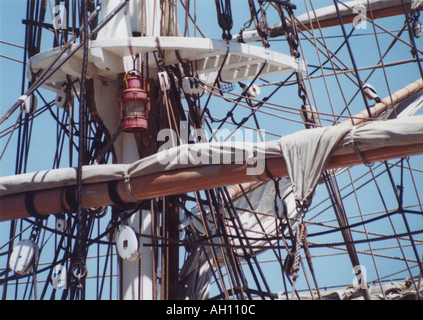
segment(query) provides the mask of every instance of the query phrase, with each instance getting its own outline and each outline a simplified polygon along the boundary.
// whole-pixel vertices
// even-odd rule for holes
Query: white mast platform
[[[133,68],[132,59],[133,55],[156,52],[160,49],[164,51],[164,60],[166,65],[179,64],[176,51],[184,61],[195,62],[198,74],[206,84],[213,84],[217,74],[220,69],[228,51],[229,52],[221,73],[222,80],[229,82],[245,81],[255,77],[266,63],[260,77],[266,77],[299,71],[304,72],[306,67],[304,61],[260,47],[246,44],[201,38],[171,37],[133,37],[90,41],[89,60],[87,77],[101,80],[112,81],[116,80],[118,74],[128,72]],[[82,49],[77,52],[56,72],[45,82],[44,87],[50,90],[59,91],[63,82],[67,82],[67,74],[79,79],[82,68],[82,57],[83,53]],[[33,73],[48,67],[61,51],[61,48],[55,48],[41,53],[32,58],[30,64]],[[149,61],[150,75],[154,77],[158,70],[155,59],[152,55]],[[59,62],[66,58],[69,53],[65,53]],[[68,52],[73,52],[72,48],[78,46],[74,44]]]

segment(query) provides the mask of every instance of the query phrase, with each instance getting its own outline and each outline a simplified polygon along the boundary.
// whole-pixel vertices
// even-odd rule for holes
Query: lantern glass
[[[138,99],[136,100],[132,100],[122,103],[124,104],[123,117],[146,117],[146,112],[145,114],[146,106],[146,105],[144,101]]]

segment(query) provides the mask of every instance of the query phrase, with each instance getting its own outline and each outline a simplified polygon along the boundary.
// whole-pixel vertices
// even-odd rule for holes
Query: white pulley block
[[[57,93],[55,101],[55,105],[60,108],[64,109],[68,109],[69,103],[72,107],[73,103],[73,96],[65,91],[61,91]]]
[[[311,123],[316,123],[315,118],[315,116],[316,114],[312,112],[316,112],[316,110],[313,106],[307,105],[302,105],[301,110],[301,116],[304,122]]]
[[[194,77],[184,77],[182,80],[182,88],[185,93],[191,95],[203,94],[203,89],[199,87],[198,83],[198,79],[197,79]]]
[[[165,91],[170,90],[171,86],[169,76],[167,72],[163,71],[158,73],[159,83],[160,83],[161,91]]]
[[[116,232],[116,244],[117,250],[119,254],[122,259],[132,261],[136,261],[140,259],[142,254],[142,240],[140,236],[136,233],[134,229],[128,226],[121,225]]]
[[[12,253],[10,257],[9,266],[12,271],[19,275],[26,275],[30,272],[33,267],[35,262],[38,258],[39,252],[39,248],[37,244],[33,241],[29,240],[23,240],[17,244]]]
[[[363,84],[363,90],[365,95],[368,100],[374,100],[377,102],[381,101],[380,100],[380,98],[378,96],[376,89],[372,86],[371,85],[366,83],[367,84]]]
[[[249,97],[254,99],[257,98],[261,93],[261,89],[256,85],[251,85],[247,91],[248,98]]]
[[[64,232],[67,228],[67,223],[66,219],[61,218],[57,218],[56,221],[56,231],[60,232]]]
[[[24,101],[22,104],[22,112],[28,114],[34,114],[37,109],[37,97],[34,95],[32,94],[28,96],[23,96],[21,97],[26,99]]]
[[[422,25],[419,20],[415,20],[413,24],[413,31],[415,38],[420,38],[423,34],[423,30]]]

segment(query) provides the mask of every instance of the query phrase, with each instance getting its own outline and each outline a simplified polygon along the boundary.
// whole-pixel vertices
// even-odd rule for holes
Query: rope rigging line
[[[152,240],[151,243],[145,244],[146,247],[159,248],[166,248],[174,246],[200,247],[210,268],[220,293],[219,298],[237,298],[242,299],[259,297],[265,299],[278,297],[269,290],[261,288],[265,282],[272,278],[264,274],[260,277],[260,271],[262,261],[255,260],[255,250],[267,250],[273,253],[281,267],[281,271],[286,293],[288,292],[285,281],[286,277],[292,286],[291,297],[286,297],[290,299],[295,298],[295,294],[299,298],[299,292],[303,289],[295,276],[294,283],[286,275],[283,266],[284,260],[282,256],[283,249],[291,252],[287,241],[291,241],[293,246],[299,246],[295,253],[294,261],[298,269],[301,263],[310,293],[312,289],[309,283],[302,259],[306,259],[315,282],[316,289],[319,293],[315,271],[311,259],[318,256],[311,254],[311,250],[324,247],[349,252],[345,247],[361,244],[368,244],[371,249],[361,250],[356,250],[356,255],[364,254],[376,257],[395,259],[412,263],[420,261],[418,255],[416,255],[417,260],[411,259],[405,255],[403,257],[387,256],[373,252],[373,250],[386,250],[390,247],[372,248],[370,244],[377,241],[396,239],[401,242],[403,247],[411,248],[416,245],[419,250],[423,240],[416,239],[415,235],[421,235],[422,231],[413,229],[401,234],[387,234],[367,231],[366,227],[371,222],[388,217],[395,214],[400,214],[400,212],[387,211],[380,217],[364,220],[361,208],[359,212],[362,219],[361,223],[347,225],[342,227],[326,225],[323,223],[304,220],[302,225],[295,235],[291,234],[284,237],[280,235],[281,226],[277,226],[276,231],[267,233],[265,228],[261,224],[259,215],[268,216],[271,215],[253,210],[256,203],[252,204],[249,200],[247,193],[243,190],[244,196],[247,200],[250,209],[245,209],[234,206],[226,190],[215,190],[194,193],[195,197],[187,197],[181,196],[182,201],[181,208],[185,210],[187,216],[196,217],[187,210],[185,201],[195,201],[201,213],[202,223],[205,228],[214,223],[217,231],[209,232],[206,236],[196,240],[185,238],[189,240],[172,239],[165,234],[161,235],[156,232],[158,228],[149,235],[141,236]],[[288,107],[278,104],[273,104],[268,101],[273,94],[261,100],[246,97],[244,91],[238,95],[221,88],[220,84],[225,83],[218,73],[213,86],[203,84],[199,85],[210,94],[202,111],[201,104],[201,95],[185,96],[189,108],[186,112],[181,111],[181,117],[185,116],[189,121],[189,127],[202,128],[204,123],[210,127],[209,122],[220,123],[219,129],[224,124],[232,123],[236,129],[230,133],[227,139],[238,129],[245,126],[245,122],[254,120],[258,130],[260,130],[260,124],[257,117],[257,111],[273,117],[306,125],[311,125],[307,122],[280,116],[278,112],[292,113],[296,116],[300,115],[301,108]],[[95,147],[94,142],[101,142],[102,137],[95,123],[86,117],[86,133],[76,130],[77,125],[83,126],[83,122],[75,123],[70,111],[61,113],[52,111],[52,103],[46,105],[42,112],[48,109],[57,122],[57,146],[54,167],[59,167],[62,154],[67,152],[63,150],[65,137],[69,135],[70,149],[77,150],[77,146],[73,138],[79,136],[80,140],[86,138],[86,159],[96,159],[97,164],[105,156],[120,132],[119,128],[111,139]],[[43,268],[43,264],[37,263],[34,273],[28,276],[26,285],[29,292],[25,292],[25,297],[43,299],[49,291],[47,280],[42,294],[41,288],[42,284],[40,273],[48,270],[52,272],[52,266],[73,262],[77,257],[76,250],[70,246],[79,236],[77,215],[69,213],[68,218],[69,226],[73,220],[71,231],[59,232],[47,226],[42,227],[43,231],[56,235],[56,238],[68,243],[56,246],[56,250],[53,254],[55,262]],[[278,85],[275,91],[288,84],[298,85],[298,95],[303,104],[310,104],[314,98],[314,92],[310,90],[310,99],[309,99],[306,85],[304,81],[330,76],[353,73],[359,71],[372,70],[413,62],[417,62],[423,58],[419,57],[389,64],[384,63],[364,68],[350,69],[341,63],[335,64],[331,59],[335,60],[338,51],[333,53],[328,50],[325,55],[327,60],[316,63],[316,69],[305,77],[297,75],[297,79],[292,80],[294,73],[283,82],[258,84],[257,86],[262,87],[273,85]],[[110,286],[112,286],[112,278],[120,274],[113,275],[113,263],[118,254],[113,251],[113,245],[108,239],[104,239],[113,228],[108,229],[100,235],[100,219],[91,214],[86,222],[85,235],[85,247],[97,246],[97,275],[83,278],[88,279],[97,278],[97,293],[96,298],[100,299],[104,295],[105,291],[107,269],[110,268]],[[335,230],[332,232],[345,232],[366,234],[366,239],[354,240],[352,238],[340,243],[325,243],[309,242],[310,237],[329,234],[331,230],[319,234],[310,228],[311,234],[303,229],[311,225]],[[26,167],[25,160],[29,154],[25,150],[30,142],[29,138],[34,115],[27,117],[30,125],[23,119],[1,132],[4,136],[11,133],[18,128],[22,128],[20,147],[22,167]],[[266,2],[273,8],[282,10],[281,16],[285,15],[284,10],[289,13],[290,1],[264,1],[259,1],[260,9],[256,14],[257,28],[262,27],[266,31],[264,27],[267,23],[265,7]],[[165,109],[171,129],[178,130],[177,122],[179,121],[177,108],[173,109],[169,105],[171,100],[178,97],[177,86],[172,82],[172,91],[165,93],[167,105]],[[232,111],[228,112],[223,120],[212,116],[214,110],[208,105],[212,94],[228,102],[228,109],[232,107],[229,103],[234,104]],[[251,212],[261,228],[261,232],[244,227],[239,219],[242,211]],[[187,12],[179,17],[185,17],[185,34],[189,34],[188,21],[190,17],[194,24],[194,31],[198,28],[197,24],[190,14],[190,0],[180,0],[181,4]],[[166,70],[169,74],[172,81],[176,83],[181,81],[182,71],[179,67],[166,66]],[[320,120],[335,122],[325,117],[342,117],[350,119],[355,117],[325,113],[317,111],[313,113]],[[84,297],[83,292],[71,288],[63,293],[63,298]],[[351,187],[353,190],[347,196],[343,196],[339,193],[347,187],[340,189],[337,185],[336,188],[341,202],[349,195],[355,194],[356,189],[350,172]],[[160,211],[156,200],[148,202],[151,212],[158,215]],[[238,117],[243,110],[236,109],[237,105],[249,109],[249,115],[237,122]],[[265,245],[255,246],[252,241],[258,240],[251,233],[259,234]],[[76,284],[78,284],[78,276],[82,283],[84,270],[76,270]],[[6,278],[2,284],[4,274],[1,273],[0,285],[10,281],[17,280],[15,276]],[[155,280],[152,288],[155,298],[160,290]],[[331,74],[313,75],[321,70],[333,70]],[[215,0],[217,5],[219,1],[222,8],[231,1]],[[86,99],[81,93],[80,101],[81,109]],[[159,265],[159,257],[152,257],[155,265]],[[418,178],[414,184],[415,191],[418,195]],[[413,210],[406,210],[407,206],[402,207],[403,215]],[[249,282],[257,285],[258,290],[249,287]],[[295,55],[294,51],[298,48],[290,45],[291,54]],[[190,66],[193,70],[192,75],[197,74],[193,62]],[[327,47],[323,36],[323,46],[322,52]],[[80,5],[79,1],[74,0],[71,5]],[[296,41],[294,34],[291,38],[291,45]],[[261,110],[265,108],[272,109],[274,113]],[[50,238],[41,241],[44,247]],[[104,268],[100,268],[100,258],[104,263]],[[173,7],[175,3],[171,3],[173,11],[177,13],[177,9]],[[344,36],[344,43],[338,50],[345,46],[347,42]],[[332,68],[324,67],[331,61]],[[360,226],[364,226],[364,231],[356,229]],[[293,19],[287,14],[287,22]],[[345,214],[345,220],[353,217]],[[249,265],[244,271],[241,265]],[[153,277],[155,279],[161,273],[157,272]],[[300,250],[304,250],[304,257],[301,256]],[[18,235],[12,238],[16,239],[22,232],[18,231]],[[373,180],[380,175],[375,173]],[[384,278],[377,275],[378,281]],[[319,46],[319,42],[315,41],[315,46]],[[121,217],[126,217],[126,213],[122,213]],[[418,199],[418,206],[423,206]],[[410,171],[415,173],[409,164]],[[97,234],[93,233],[98,226]],[[138,290],[140,290],[140,282],[138,282]],[[69,127],[67,127],[66,121],[69,121]],[[406,169],[403,163],[401,169]],[[272,241],[278,241],[274,246]],[[241,261],[246,256],[246,262]],[[258,74],[253,83],[259,78]],[[211,206],[206,210],[205,205]],[[74,13],[76,23],[76,9]],[[187,73],[183,65],[183,72]],[[76,39],[75,33],[72,42]],[[250,23],[254,20],[252,15]],[[402,241],[407,240],[407,245]],[[109,294],[112,295],[112,287]],[[36,36],[33,41],[37,42]],[[152,250],[153,255],[157,252]],[[301,220],[290,220],[297,222]],[[303,57],[304,52],[300,51]],[[53,292],[52,297],[57,293]],[[83,83],[81,78],[81,88]],[[316,127],[321,126],[316,123]],[[154,227],[152,222],[152,232]],[[296,242],[294,236],[298,238]],[[102,276],[101,282],[98,280]],[[269,283],[271,288],[273,283]],[[261,21],[259,18],[261,12]],[[263,45],[265,40],[263,36]],[[319,55],[319,49],[316,54]],[[224,61],[221,70],[223,70]],[[363,187],[359,186],[357,190]],[[312,294],[313,299],[316,296]],[[48,277],[52,276],[51,272]],[[120,287],[117,291],[122,290]]]
[[[393,212],[388,215],[384,215],[379,217],[352,224],[347,227],[342,227],[330,225],[325,224],[321,222],[312,222],[307,220],[303,220],[306,225],[325,227],[332,230],[318,232],[314,233],[308,235],[308,237],[313,237],[325,235],[332,233],[337,232],[348,229],[352,232],[363,234],[366,234],[366,231],[359,230],[354,228],[367,225],[369,223],[378,221],[387,217],[394,214],[398,214],[398,212]],[[261,232],[255,230],[245,229],[249,232],[258,234],[266,237],[266,240],[273,241],[278,239],[277,235],[273,234],[269,234]],[[273,215],[249,210],[241,208],[238,208],[237,210],[250,212],[258,215],[269,216],[273,216]],[[380,237],[390,237],[390,235],[380,233],[376,232],[371,232],[367,231],[368,234]],[[423,245],[423,240],[415,240],[419,245]],[[299,222],[299,219],[292,219],[288,219],[292,222]],[[399,237],[400,240],[408,240],[408,237]],[[257,240],[256,238],[251,238]]]
[[[316,54],[319,60],[320,65],[322,69],[322,75],[325,75],[323,68],[329,61],[333,71],[336,72],[336,68],[333,59],[342,49],[346,43],[345,37],[343,42],[335,52],[334,54],[331,54],[329,49],[321,27],[320,22],[317,18],[317,20],[319,31],[322,36],[323,46],[327,52],[327,60],[322,65],[322,63],[318,48],[318,41],[315,34],[308,7],[306,0],[304,0],[308,14],[309,20],[311,27],[312,34],[314,41],[314,46],[316,49]],[[333,114],[335,114],[331,96],[329,90],[327,82],[326,76],[323,76],[324,81],[329,100],[330,106]],[[336,80],[341,93],[345,104],[346,104],[346,100],[345,95],[339,80],[336,75]],[[310,87],[312,91],[314,103],[317,110],[317,104],[311,80],[308,80]],[[320,69],[315,70],[310,74],[307,68],[307,78],[310,78],[313,74]],[[316,17],[316,12],[314,6],[312,2],[310,2],[314,14]],[[355,29],[353,28],[349,34],[347,40],[351,37]],[[303,50],[302,42],[300,42],[301,48]],[[336,124],[336,119],[334,116],[334,121]],[[321,123],[322,119],[319,119]]]
[[[374,173],[372,168],[369,168],[369,170],[372,175],[374,183],[376,187],[383,206],[386,212],[388,213],[388,211],[385,200],[383,197],[381,190],[378,183],[375,178]],[[400,241],[398,237],[396,239],[398,244],[398,248],[399,248],[404,259],[406,259],[406,257],[405,253],[403,249],[403,246]],[[398,235],[394,224],[390,216],[387,216],[394,234],[394,235]],[[410,276],[412,276],[411,270],[409,266],[407,261],[405,260],[406,265],[409,272]],[[409,231],[408,230],[407,235],[411,237],[411,235]]]
[[[391,45],[387,50],[387,51],[381,59],[378,64],[382,62],[384,61],[382,60],[393,46],[396,41],[399,40],[399,37],[401,33],[402,33],[406,26],[405,24],[397,37],[393,35],[395,38]],[[353,101],[356,96],[360,91],[360,89],[354,96],[351,100],[350,103],[346,104],[346,105],[345,109],[340,113],[343,114],[346,109],[347,111],[349,104]],[[366,81],[368,80],[375,70],[372,70],[372,73],[367,77]],[[308,30],[304,25],[302,26],[307,30]],[[335,75],[337,74],[334,69],[334,73]],[[323,46],[327,48],[326,44]],[[307,36],[306,38],[308,39]],[[352,80],[351,77],[350,79]],[[341,91],[342,93],[342,88]],[[375,25],[374,23],[373,25]],[[323,76],[325,76],[324,74]],[[321,75],[320,77],[322,77]],[[383,68],[383,65],[382,66]],[[345,98],[344,99],[345,101]],[[350,113],[351,115],[351,112]]]
[[[238,232],[238,228],[240,229],[244,237],[246,236],[246,232],[243,226],[238,213],[234,205],[227,189],[228,188],[223,188],[223,190],[220,190],[220,194],[225,204],[227,211],[229,214],[234,225],[238,225],[239,226],[234,228],[238,238],[242,235]],[[251,244],[247,238],[246,240],[246,245],[242,245],[244,251],[244,256],[248,262],[251,258],[254,262],[256,267],[257,268],[266,289],[270,295],[271,291],[263,272],[258,262],[256,255],[251,248],[249,254],[245,248],[250,248]],[[260,284],[252,268],[252,264],[248,263],[251,270],[259,291],[262,291]]]
[[[197,24],[196,15],[197,9],[196,11],[197,0],[194,0],[194,16],[193,18],[189,11],[189,7],[187,10],[187,8],[183,2],[182,1],[184,0],[180,0],[180,3],[185,11],[187,12],[187,15],[194,25],[194,37],[196,37],[196,31],[198,31],[203,38],[207,38],[206,37]]]
[[[404,159],[401,159],[401,166],[400,185],[396,185],[393,178],[391,171],[386,163],[385,164],[388,174],[390,180],[398,202],[398,211],[401,215],[403,219],[404,224],[408,233],[412,233],[411,232],[410,226],[403,207],[404,193]],[[413,250],[419,265],[420,273],[423,273],[423,266],[420,260],[420,256],[416,247],[415,241],[412,235],[410,234],[410,241],[412,245]]]
[[[238,127],[233,132],[233,133],[240,127],[247,122],[249,118],[255,114],[255,111],[252,112],[248,117],[244,117],[239,123],[237,123],[233,116],[233,113],[241,100],[244,96],[246,99],[246,92],[251,88],[254,83],[258,78],[264,69],[267,64],[266,60],[265,62],[262,66],[260,70],[255,77],[251,83],[243,88],[243,92],[235,102],[235,104],[232,108],[227,114],[226,118],[223,119],[220,124],[217,130],[221,129],[221,128],[228,118],[230,117],[233,123],[235,123]],[[260,106],[256,106],[258,107],[251,107],[253,111],[254,110],[257,110]],[[231,134],[225,141],[230,138]]]
[[[350,242],[315,243],[309,241],[309,248],[322,248],[326,247],[328,248],[336,246],[342,246],[355,244],[364,244],[394,239],[398,239],[407,237],[411,235],[416,235],[423,234],[423,230],[417,230],[409,232],[400,233],[393,235],[385,235],[376,237],[369,239],[364,239],[354,240]],[[207,243],[213,237],[206,237],[203,239],[196,241],[181,240],[174,238],[167,238],[160,236],[155,236],[144,234],[140,236],[149,239],[161,240],[166,242],[173,243],[173,245],[182,246],[212,246],[216,248],[239,249],[245,249],[245,247],[243,246],[231,244]],[[285,245],[250,245],[248,249],[258,249],[262,250],[274,248],[277,249],[286,249]],[[231,238],[245,240],[257,240],[256,238],[252,238],[239,236],[228,236]],[[408,258],[402,258],[400,259],[394,258],[398,260],[418,262],[416,260],[412,260]],[[278,240],[277,236],[273,239],[268,237],[268,240]],[[108,246],[109,242],[99,242]],[[145,246],[153,246],[150,244],[145,244]],[[163,246],[158,244],[157,247]]]
[[[32,120],[43,112],[49,109],[52,115],[56,119],[58,133],[57,136],[58,146],[56,152],[54,168],[55,167],[59,166],[60,159],[62,152],[64,139],[63,141],[64,134],[68,134],[70,137],[71,147],[72,145],[72,136],[77,136],[82,130],[78,132],[72,133],[66,127],[63,123],[67,120],[64,119],[69,115],[65,112],[63,114],[62,120],[58,120],[59,112],[56,117],[56,115],[51,109],[51,104],[53,103],[48,104],[40,94],[46,105],[46,106],[36,112],[35,114],[25,118],[25,120],[20,119],[19,125],[19,129],[23,125],[25,125],[24,129],[22,133],[22,139],[20,138],[18,146],[18,150],[24,151],[25,153],[20,152],[22,154],[20,163],[18,165],[19,169],[16,170],[22,171],[23,166],[25,169],[27,160],[28,152],[23,150],[28,150],[29,146],[29,136],[31,132],[32,128]],[[42,83],[42,82],[57,70],[61,67],[56,65],[54,60],[53,63],[46,70],[45,68],[45,73],[34,82],[32,82],[32,86],[30,88],[31,93],[35,91]],[[87,129],[89,134],[94,134],[92,133],[98,132],[98,128],[94,128],[92,122],[86,122],[89,128]],[[36,292],[35,297],[39,299],[36,284],[40,282],[36,280],[36,272],[33,276],[33,285]],[[71,239],[72,237],[67,234],[60,235],[62,242],[66,239]],[[67,262],[70,257],[71,248],[68,245],[67,252],[68,259],[65,259]],[[91,224],[90,219],[87,220],[88,226],[87,232],[89,232]],[[61,54],[66,51],[71,43],[67,44]],[[6,117],[3,117],[1,121],[2,123],[5,121],[9,114],[6,114]],[[33,32],[32,34],[36,35],[39,37],[41,33],[39,32]],[[32,43],[39,43],[39,39],[37,40],[31,39]],[[44,269],[44,270],[48,270],[49,268],[52,273],[52,268],[51,266]],[[82,133],[80,136],[81,140],[84,139],[84,135]],[[55,230],[49,230],[50,231],[52,236],[55,232]],[[16,108],[20,106],[21,102],[19,100]],[[27,128],[27,123],[31,124],[31,128]],[[88,37],[88,32],[85,32],[85,37]],[[86,139],[92,139],[87,134]],[[67,290],[66,293],[64,291],[64,297],[67,296]],[[82,277],[81,274],[76,274],[77,277],[80,276]],[[43,298],[45,294],[45,289],[44,292],[41,298]],[[76,50],[70,53],[71,54],[76,53]],[[3,291],[5,297],[6,292],[4,289]],[[72,2],[76,5],[76,0]],[[89,17],[93,19],[93,14]],[[70,126],[75,128],[75,124]],[[91,149],[90,153],[92,153],[94,149]],[[71,42],[76,38],[75,35]],[[81,44],[80,44],[77,50],[81,47]],[[72,153],[70,153],[70,157],[72,158]],[[80,100],[84,100],[83,96]],[[12,108],[9,112],[13,112]],[[33,53],[37,51],[32,50]],[[32,2],[33,5],[36,2]],[[31,48],[31,45],[27,46]],[[81,152],[82,155],[85,152]],[[57,257],[58,252],[55,256]],[[97,27],[97,32],[99,29]],[[61,250],[59,246],[59,251]],[[64,261],[63,259],[59,261]],[[122,8],[122,5],[119,7]],[[85,42],[88,44],[88,41]],[[29,11],[29,5],[28,8]],[[87,19],[84,20],[87,21]],[[74,258],[71,259],[74,260]],[[74,272],[75,275],[75,269]]]
[[[417,58],[411,58],[413,59],[409,59],[398,61],[383,64],[385,65],[383,66],[378,64],[376,65],[366,67],[362,67],[357,69],[359,71],[364,71],[369,70],[380,69],[384,67],[388,67],[397,66],[404,64],[410,63],[417,62]],[[330,73],[325,74],[326,77],[339,75],[356,72],[352,69],[348,69],[346,70],[341,70],[336,72]],[[282,81],[277,81],[279,82],[271,82],[263,84],[259,84],[258,87],[262,87],[278,85],[282,83]],[[323,75],[317,75],[315,76],[305,77],[304,80],[314,79],[318,79],[323,77]],[[285,83],[295,83],[298,81],[294,80],[290,80]],[[423,62],[423,57],[420,57],[419,60]]]
[[[85,278],[88,272],[86,264],[86,251],[87,223],[82,205],[82,167],[88,163],[86,158],[87,140],[87,113],[88,109],[87,102],[86,80],[88,67],[88,48],[89,44],[88,31],[88,1],[84,1],[82,9],[83,32],[81,36],[81,43],[83,46],[83,58],[81,80],[80,107],[79,112],[79,136],[78,159],[77,182],[77,198],[78,208],[76,217],[77,229],[77,235],[74,249],[75,251],[75,259],[72,263],[72,271],[75,289],[79,289],[77,293],[81,300],[85,300]]]
[[[21,123],[21,120],[22,110],[19,114],[17,119],[15,123],[9,133],[6,133],[10,136],[9,137],[2,152],[0,156],[0,161],[1,161],[3,157],[10,142],[14,132],[18,126],[18,123]]]
[[[212,86],[207,84],[204,84],[199,86],[212,95],[219,97],[229,102],[237,103],[241,106],[256,112],[258,112],[276,117],[282,119],[287,120],[298,123],[307,124],[306,122],[294,119],[286,118],[273,113],[268,112],[255,108],[249,106],[237,101],[227,97],[225,97],[218,93],[216,93],[216,90],[219,90],[225,93],[238,97],[244,97],[244,96]],[[257,102],[266,104],[269,106],[263,105],[263,107],[275,110],[281,110],[279,109],[273,108],[270,106],[276,106],[280,108],[297,111],[299,113],[301,109],[280,105],[263,100],[254,99],[249,97],[248,99]],[[324,112],[310,111],[311,113],[320,115],[329,116],[333,116],[333,114],[325,113]],[[349,119],[359,119],[353,116],[340,115],[336,115],[337,117]],[[379,119],[367,119],[370,121],[384,121]],[[316,123],[315,126],[320,127],[324,127]]]
[[[414,49],[412,44],[408,43],[404,40],[400,38],[401,37],[395,35],[391,32],[386,29],[379,24],[372,20],[366,16],[362,15],[361,17],[372,24],[373,24],[378,28],[387,33],[397,40],[401,42],[405,45],[411,49]],[[339,0],[334,0],[334,2],[341,4],[341,5],[350,10],[353,11],[354,9],[348,6],[347,3],[344,2]],[[421,54],[423,54],[423,52],[419,50],[418,52]]]

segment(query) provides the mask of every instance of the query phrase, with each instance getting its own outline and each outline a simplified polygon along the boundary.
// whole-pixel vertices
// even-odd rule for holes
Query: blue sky
[[[29,157],[28,172],[52,169],[56,140],[56,127],[52,118],[47,113],[34,123],[33,134]],[[0,0],[0,40],[23,46],[25,30],[22,21],[26,14],[26,0]],[[22,82],[22,64],[0,57],[0,113],[1,117],[21,96]],[[331,284],[340,283],[348,283],[353,277],[349,259],[328,260],[337,262],[336,268],[344,272],[335,272],[327,261],[317,258],[317,262],[326,261],[316,266],[317,272],[325,274],[325,283]],[[370,36],[352,38],[351,43],[360,67],[373,65],[377,62],[379,55],[374,39]],[[220,39],[222,30],[217,26],[214,1],[198,0],[200,11],[197,16],[199,26],[209,37]],[[387,75],[390,81],[390,90],[395,91],[420,77],[416,65],[405,65],[387,70]],[[304,129],[303,125],[292,124],[286,121],[276,120],[263,115],[261,120],[266,130],[282,135]],[[15,174],[16,132],[0,163],[0,176]],[[249,16],[247,1],[233,0],[234,23],[233,34],[239,31]],[[374,191],[365,186],[359,193],[367,212],[378,211],[383,206]],[[274,103],[297,107],[301,106],[296,87],[289,87],[281,91]],[[329,98],[323,82],[315,86],[313,92],[320,111],[330,113]],[[337,111],[345,104],[335,81],[332,77],[328,82],[330,97]],[[386,58],[387,62],[402,60],[411,58],[410,49],[400,44]],[[0,54],[23,61],[23,49],[0,43]],[[387,96],[388,89],[384,82],[384,73],[379,69],[372,78],[371,83],[378,87],[381,97]],[[383,19],[377,22],[390,30],[396,30],[401,28],[404,17],[398,17],[390,20]],[[311,46],[304,40],[304,57],[310,65],[320,64]],[[342,77],[341,82],[349,100],[357,88]],[[286,42],[274,41],[270,49],[288,54]],[[393,39],[388,35],[380,35],[379,39],[382,53]],[[380,267],[387,273],[398,269],[397,262],[382,263]],[[342,42],[342,38],[327,39],[328,46],[334,51]],[[351,107],[354,112],[364,110],[363,101],[358,98],[353,102]],[[351,68],[351,61],[345,48],[338,56]],[[18,114],[14,113],[7,122],[0,127],[0,131],[13,124]],[[295,1],[298,5],[297,15],[305,12],[303,1]],[[329,29],[325,35],[340,36],[340,29]],[[362,165],[353,169],[353,173],[358,176],[366,171]],[[44,90],[42,92],[47,101],[53,100],[55,95]],[[333,0],[318,0],[319,7],[332,4]],[[412,158],[414,166],[421,168],[422,163],[421,158]],[[423,191],[422,179],[421,173],[416,183],[419,190]],[[238,121],[250,112],[245,110],[236,114]],[[3,137],[0,141],[0,152],[2,152],[7,140]],[[50,48],[52,41],[46,40],[43,45],[44,50]],[[354,197],[345,202],[348,207],[354,207]],[[268,271],[280,275],[280,271],[271,266]],[[268,20],[277,24],[277,16],[271,15]],[[415,196],[411,191],[409,202],[416,203]],[[270,93],[270,89],[262,89],[262,97]],[[318,194],[315,204],[327,194]],[[381,186],[389,185],[389,181],[382,179]],[[369,24],[370,30],[361,30],[356,33],[373,32]],[[413,220],[415,226],[421,225],[421,220]],[[366,264],[372,264],[367,257],[362,257]],[[53,38],[51,34],[43,32],[47,39]],[[274,77],[269,81],[279,81],[281,77]],[[418,39],[418,47],[422,47],[422,39]],[[364,71],[360,74],[364,78],[369,72]],[[395,206],[390,198],[388,207]],[[5,242],[1,235],[0,245]],[[255,126],[251,120],[247,125]],[[215,110],[217,117],[220,110]],[[269,141],[275,137],[268,136]],[[39,107],[43,106],[40,99]],[[366,196],[367,191],[372,197]],[[370,277],[376,277],[373,272]],[[382,228],[389,229],[389,225]],[[412,191],[411,180],[409,184]]]

